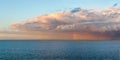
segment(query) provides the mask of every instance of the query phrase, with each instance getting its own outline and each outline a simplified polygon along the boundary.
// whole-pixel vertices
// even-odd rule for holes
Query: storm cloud
[[[37,32],[42,31],[47,31],[51,32],[49,31],[56,32],[78,32],[78,34],[81,33],[85,33],[83,32],[94,35],[112,37],[113,39],[118,38],[119,40],[120,34],[120,8],[110,7],[112,8],[108,8],[104,10],[99,10],[99,11],[92,9],[87,9],[77,8],[70,10],[72,11],[60,12],[52,14],[39,16],[35,18],[21,22],[15,23],[11,25],[11,28],[16,30],[19,31],[26,31],[30,32],[39,31]]]

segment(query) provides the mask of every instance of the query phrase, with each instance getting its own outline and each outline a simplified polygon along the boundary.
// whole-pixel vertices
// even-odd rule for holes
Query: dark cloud
[[[74,8],[74,9],[70,11],[73,13],[80,12],[81,10],[81,8]]]
[[[112,7],[116,7],[118,4],[118,3],[116,3],[112,5],[114,6]]]

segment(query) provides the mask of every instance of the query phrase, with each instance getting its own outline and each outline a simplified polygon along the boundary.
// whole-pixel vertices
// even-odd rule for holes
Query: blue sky
[[[0,0],[0,39],[57,39],[60,40],[58,39],[72,40],[70,39],[77,40],[109,40],[120,39],[119,37],[120,33],[120,0]],[[96,10],[94,11],[88,10],[90,9]],[[111,8],[109,7],[113,7],[114,4],[114,8]],[[62,12],[63,13],[58,13],[58,12]],[[32,18],[34,19],[32,20],[29,19],[33,19]],[[27,21],[27,20],[31,20],[29,21]],[[68,12],[69,11],[71,12]],[[99,13],[96,13],[97,12]],[[49,15],[46,15],[47,14]],[[44,16],[41,16],[42,15]],[[14,24],[15,23],[17,24]]]
[[[31,18],[35,18],[34,17],[42,15],[47,14],[55,13],[60,11],[69,10],[69,8],[77,8],[75,7],[87,8],[102,9],[104,9],[112,6],[113,4],[118,3],[118,6],[120,1],[120,0],[0,0],[0,22],[1,20],[0,25],[1,30],[3,27],[3,29],[9,27],[10,25],[11,24],[17,22],[24,21]]]

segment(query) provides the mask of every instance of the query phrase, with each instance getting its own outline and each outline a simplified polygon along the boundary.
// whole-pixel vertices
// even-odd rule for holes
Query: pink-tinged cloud
[[[67,12],[60,12],[53,14],[39,16],[35,18],[28,20],[24,22],[20,22],[18,23],[12,24],[11,28],[16,30],[21,31],[36,32],[36,31],[39,32],[43,31],[56,32],[77,32],[77,35],[83,33],[81,34],[86,33],[89,35],[96,36],[100,37],[98,36],[104,36],[108,37],[112,39],[119,39],[120,31],[120,8],[109,8],[105,10],[97,11],[93,9],[86,9],[76,8],[72,10]]]

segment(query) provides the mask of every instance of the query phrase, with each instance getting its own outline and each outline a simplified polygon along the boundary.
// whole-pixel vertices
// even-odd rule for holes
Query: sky
[[[120,38],[118,38],[120,34],[119,33],[119,27],[120,29],[119,23],[120,7],[119,9],[120,4],[120,0],[56,0],[52,1],[48,0],[0,0],[0,39],[40,39],[44,39],[67,40],[107,40],[111,40],[120,39]],[[110,33],[109,35],[106,33]],[[99,27],[101,28],[98,28]]]

